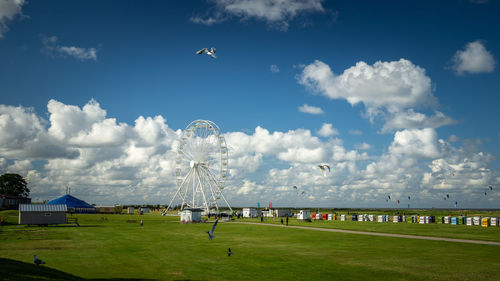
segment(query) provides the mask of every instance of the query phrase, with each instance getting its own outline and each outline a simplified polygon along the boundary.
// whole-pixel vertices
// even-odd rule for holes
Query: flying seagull
[[[210,56],[214,58],[218,58],[216,56],[216,50],[213,46],[210,50],[208,48],[204,48],[196,52],[196,54],[200,55],[201,54],[205,53]]]
[[[228,248],[228,256],[231,256],[232,254],[232,252],[230,248]]]
[[[45,262],[41,261],[43,260],[38,259],[36,253],[34,256],[34,261],[33,261],[37,266],[41,264],[45,264]]]
[[[215,232],[215,228],[218,222],[218,217],[212,226],[212,227],[210,231],[206,231],[206,232],[209,236],[209,238],[211,241],[214,237],[215,239],[214,230]]]

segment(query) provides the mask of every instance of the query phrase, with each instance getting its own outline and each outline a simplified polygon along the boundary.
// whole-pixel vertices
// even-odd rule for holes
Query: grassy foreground
[[[205,231],[210,229],[211,224],[180,225],[177,217],[164,217],[152,215],[78,215],[81,226],[26,227],[9,224],[0,227],[0,280],[183,280],[187,279],[196,280],[500,280],[500,248],[495,246],[370,236],[323,232],[308,230],[225,223],[217,225],[215,240],[209,241]],[[32,257],[35,253],[48,264],[38,267],[32,264]],[[2,213],[8,222],[13,222],[15,213]],[[227,257],[227,247],[232,248],[233,256]],[[455,226],[454,232],[458,229],[467,230],[466,226]],[[145,222],[143,228],[138,224],[141,219]],[[393,224],[401,227],[408,224]],[[437,225],[445,228],[449,225]]]

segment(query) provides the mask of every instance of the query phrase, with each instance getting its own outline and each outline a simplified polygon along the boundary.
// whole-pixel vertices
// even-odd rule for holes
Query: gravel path
[[[279,227],[302,229],[331,232],[346,233],[352,234],[367,235],[376,236],[391,237],[412,239],[431,240],[438,241],[442,241],[464,243],[478,244],[489,245],[500,246],[500,242],[489,241],[473,240],[461,239],[438,237],[426,236],[408,235],[402,234],[384,233],[374,232],[358,231],[337,229],[325,228],[312,227],[294,226],[288,226],[273,224],[262,223],[244,222],[236,222],[236,223],[257,225],[261,225]]]

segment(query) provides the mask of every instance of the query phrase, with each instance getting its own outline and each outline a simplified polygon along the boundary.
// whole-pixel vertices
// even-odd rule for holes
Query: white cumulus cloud
[[[364,62],[359,62],[354,66],[345,70],[341,75],[335,75],[327,64],[317,60],[313,63],[305,67],[300,77],[300,83],[320,92],[322,94],[331,99],[344,99],[353,105],[360,103],[364,104],[369,112],[374,111],[380,108],[385,108],[390,112],[398,111],[403,108],[426,105],[435,103],[435,98],[432,93],[431,88],[431,79],[425,74],[425,70],[404,59],[398,61],[386,62],[377,61],[374,65],[369,65]]]
[[[389,151],[394,154],[401,154],[410,156],[414,157],[435,158],[440,156],[437,139],[437,134],[435,130],[430,128],[424,129],[408,129],[401,131],[395,133],[393,142],[389,148]]]
[[[464,50],[458,50],[452,59],[453,63],[452,69],[459,75],[462,75],[466,73],[472,74],[481,73],[486,73],[493,72],[496,63],[492,53],[487,50],[482,42],[478,40],[470,42],[466,45]]]
[[[313,106],[307,105],[309,104],[304,104],[298,108],[300,112],[316,115],[320,114],[324,114],[323,110],[321,108]]]
[[[274,73],[276,73],[280,72],[280,70],[278,66],[273,64],[273,65],[270,66],[270,71]]]
[[[415,112],[414,108],[435,107],[439,104],[432,91],[431,79],[426,74],[424,69],[404,59],[398,61],[384,62],[379,61],[371,65],[364,62],[359,62],[347,69],[340,75],[335,74],[327,64],[318,60],[311,64],[305,66],[298,79],[299,83],[331,99],[344,99],[352,105],[363,104],[365,110],[364,115],[373,123],[381,118],[384,122],[382,132],[389,132],[396,129],[409,128],[423,128],[430,127],[435,128],[453,123],[452,119],[437,111],[433,116],[428,116],[422,113]]]
[[[332,136],[340,134],[339,133],[337,129],[333,128],[333,125],[329,123],[323,123],[321,128],[317,131],[317,134],[323,137],[327,137]]]
[[[19,106],[17,107],[0,105],[0,156],[15,158],[24,158],[28,159],[43,158],[55,158],[59,157],[70,158],[78,157],[78,151],[70,147],[66,147],[62,142],[48,134],[45,127],[47,122],[35,114],[32,109]]]
[[[1,0],[0,3],[0,39],[4,37],[4,35],[9,29],[8,25],[7,24],[13,20],[18,16],[22,16],[22,6],[27,2],[24,0]]]

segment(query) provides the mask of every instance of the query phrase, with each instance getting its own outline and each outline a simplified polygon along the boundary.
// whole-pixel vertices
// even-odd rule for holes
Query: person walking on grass
[[[281,225],[283,225],[283,218],[281,218]]]
[[[289,219],[287,214],[286,219],[286,226],[288,226],[288,223]]]

